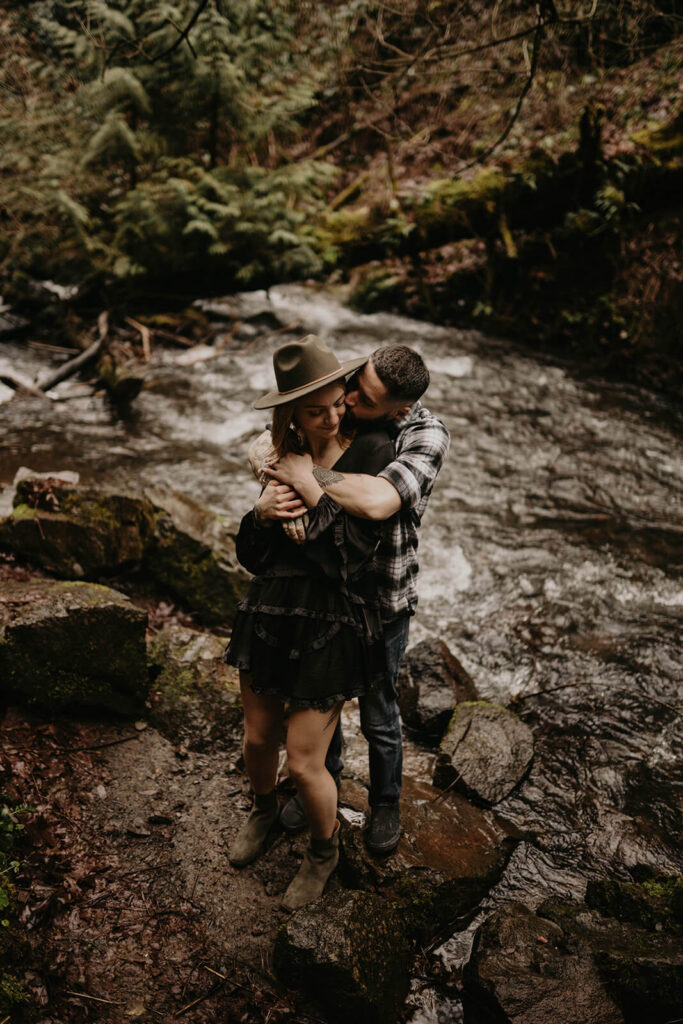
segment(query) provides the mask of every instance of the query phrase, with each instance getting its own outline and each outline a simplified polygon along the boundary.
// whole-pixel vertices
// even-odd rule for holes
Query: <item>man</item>
[[[366,423],[389,422],[395,435],[396,459],[375,477],[358,474],[345,474],[315,466],[309,455],[287,455],[263,471],[286,487],[281,488],[283,521],[301,514],[289,489],[304,491],[311,475],[328,496],[353,515],[376,520],[389,520],[375,558],[387,656],[388,680],[386,691],[359,699],[362,732],[369,744],[370,783],[369,798],[371,813],[365,841],[373,854],[386,855],[395,849],[401,833],[399,804],[402,769],[402,738],[396,686],[399,669],[408,642],[409,620],[417,605],[416,589],[418,530],[437,475],[449,449],[449,435],[445,425],[418,402],[429,383],[429,373],[419,353],[405,346],[386,346],[376,350],[348,382],[345,403],[359,430]],[[281,822],[289,832],[305,827],[306,821],[300,801],[294,796],[282,811]],[[338,724],[325,762],[337,782],[342,774],[341,729]]]

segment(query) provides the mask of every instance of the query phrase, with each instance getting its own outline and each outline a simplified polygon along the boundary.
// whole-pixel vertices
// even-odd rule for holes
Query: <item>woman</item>
[[[320,895],[338,860],[337,788],[325,765],[325,755],[343,702],[383,684],[386,670],[380,613],[373,598],[372,557],[378,543],[381,525],[351,517],[313,482],[302,497],[309,509],[305,544],[295,544],[278,525],[277,484],[267,484],[254,508],[243,518],[237,539],[237,558],[255,577],[237,614],[224,660],[239,667],[245,722],[244,761],[254,792],[254,807],[229,850],[232,865],[245,866],[258,856],[279,813],[275,791],[279,743],[286,708],[288,712],[287,746],[288,766],[309,819],[311,839],[298,873],[285,894],[283,907],[294,910]],[[394,458],[394,446],[385,430],[353,436],[344,423],[344,377],[366,361],[357,359],[341,364],[322,340],[312,335],[275,351],[274,366],[278,389],[255,402],[254,408],[273,408],[272,443],[279,458],[287,451],[309,451],[318,466],[375,475]]]

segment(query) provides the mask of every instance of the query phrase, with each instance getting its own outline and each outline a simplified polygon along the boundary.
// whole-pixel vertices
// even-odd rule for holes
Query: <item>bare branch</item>
[[[455,173],[458,174],[471,167],[484,162],[502,143],[508,136],[520,114],[524,100],[531,88],[537,70],[543,36],[546,23],[539,13],[539,19],[536,26],[532,56],[528,75],[513,112],[503,132],[488,149],[473,160],[459,167]]]
[[[183,41],[186,41],[192,53],[196,58],[196,54],[188,38],[189,33],[195,24],[202,12],[208,4],[208,0],[199,0],[198,4],[185,29],[181,30],[178,26],[173,25],[179,33],[178,39],[169,47],[165,50],[151,58],[152,63],[165,58],[179,47]]]

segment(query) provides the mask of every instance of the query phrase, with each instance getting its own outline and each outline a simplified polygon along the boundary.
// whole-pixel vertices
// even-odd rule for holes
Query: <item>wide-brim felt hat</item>
[[[365,364],[368,360],[368,356],[340,362],[326,343],[318,336],[311,334],[299,341],[290,343],[276,350],[273,356],[273,360],[277,389],[266,394],[254,401],[253,408],[258,409],[272,408],[297,399],[339,380]]]

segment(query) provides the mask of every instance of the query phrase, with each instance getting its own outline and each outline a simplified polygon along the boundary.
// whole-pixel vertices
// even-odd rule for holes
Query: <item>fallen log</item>
[[[36,387],[42,392],[48,391],[59,383],[71,377],[83,367],[97,358],[106,340],[108,333],[108,313],[104,310],[98,317],[98,339],[78,356],[68,362],[44,380],[37,382]]]

